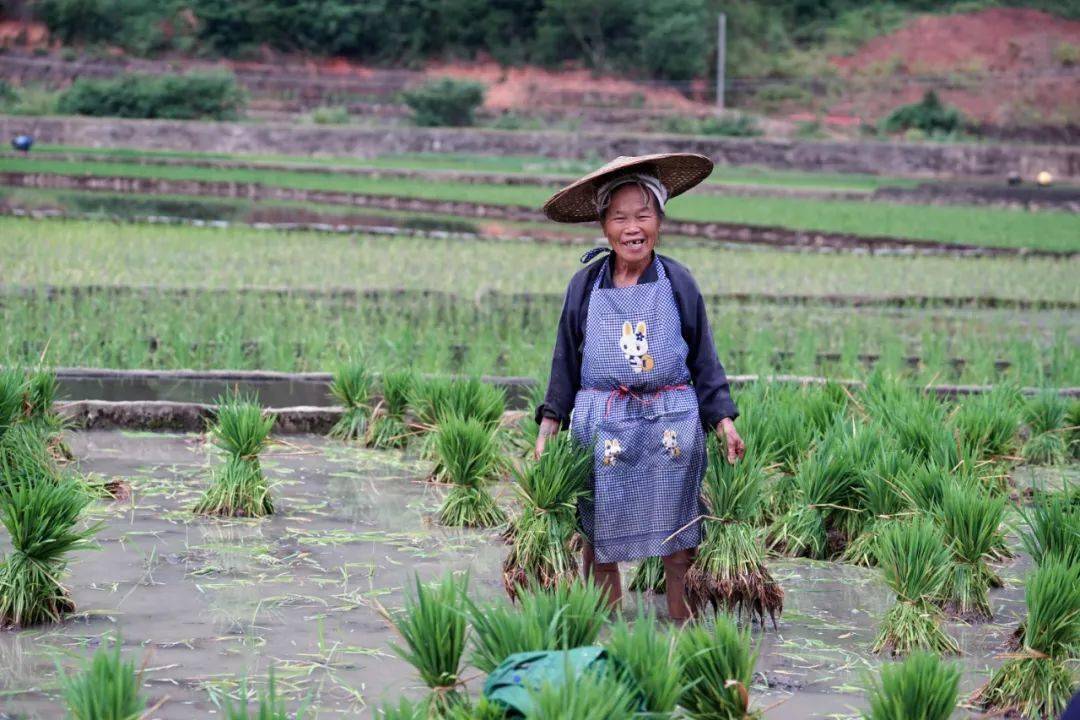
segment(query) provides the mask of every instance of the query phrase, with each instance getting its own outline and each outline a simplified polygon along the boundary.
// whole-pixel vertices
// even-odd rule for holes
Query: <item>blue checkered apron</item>
[[[576,441],[594,447],[592,498],[579,503],[578,514],[581,530],[594,547],[596,563],[607,563],[668,554],[697,546],[701,540],[701,523],[694,521],[705,512],[699,495],[705,466],[705,438],[687,364],[688,347],[681,333],[681,320],[669,279],[659,258],[655,258],[658,281],[605,290],[599,287],[603,269],[594,284],[588,307],[581,375],[581,389],[576,395],[570,430]]]

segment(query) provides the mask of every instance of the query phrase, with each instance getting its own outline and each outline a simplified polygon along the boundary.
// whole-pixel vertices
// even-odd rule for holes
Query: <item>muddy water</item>
[[[104,639],[120,633],[128,654],[146,665],[143,684],[152,704],[161,703],[151,717],[169,719],[213,716],[225,697],[239,697],[243,676],[262,684],[271,665],[294,706],[307,697],[322,717],[371,717],[371,707],[404,693],[418,697],[422,692],[411,668],[390,651],[394,635],[376,609],[400,607],[403,589],[415,573],[428,580],[450,569],[469,569],[473,597],[502,599],[499,565],[506,547],[490,532],[448,530],[433,524],[431,515],[440,502],[439,490],[421,482],[426,465],[401,454],[357,449],[311,436],[294,437],[265,454],[264,465],[273,482],[278,515],[254,521],[196,517],[190,511],[216,458],[195,435],[87,432],[69,437],[83,471],[127,479],[134,491],[130,502],[95,504],[90,514],[106,523],[98,538],[102,550],[77,554],[67,579],[80,613],[62,626],[0,634],[0,718],[48,718],[61,716],[55,666],[72,667]],[[754,631],[761,650],[753,702],[775,720],[850,716],[862,708],[864,675],[882,661],[869,653],[878,620],[889,607],[890,597],[874,571],[826,563],[784,561],[771,564],[788,595],[779,633]],[[949,626],[966,651],[964,689],[974,688],[987,673],[1022,609],[1022,594],[1014,582],[992,596],[999,625]],[[1017,580],[1027,566],[1021,560],[1001,570],[1007,580]]]

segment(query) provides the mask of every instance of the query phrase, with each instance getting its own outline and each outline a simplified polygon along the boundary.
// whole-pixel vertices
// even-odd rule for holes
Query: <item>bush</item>
[[[309,114],[310,121],[315,124],[347,124],[350,120],[350,116],[347,108],[340,106],[322,106],[313,109]]]
[[[762,134],[755,118],[748,115],[732,113],[717,117],[697,118],[678,116],[666,118],[662,121],[660,129],[665,132],[680,134],[699,135],[713,135],[733,137],[747,137],[758,136]]]
[[[245,103],[245,96],[232,75],[227,73],[194,73],[187,75],[124,75],[109,79],[79,79],[60,95],[58,111],[69,114],[139,118],[232,120],[238,118]]]
[[[934,90],[926,91],[921,102],[898,107],[881,122],[882,131],[893,133],[915,130],[921,131],[927,136],[945,135],[961,131],[966,123],[964,116],[958,109],[943,104]]]
[[[478,82],[457,80],[452,78],[440,78],[403,93],[404,100],[413,112],[416,124],[422,126],[472,126],[475,122],[475,111],[484,101],[484,86]]]

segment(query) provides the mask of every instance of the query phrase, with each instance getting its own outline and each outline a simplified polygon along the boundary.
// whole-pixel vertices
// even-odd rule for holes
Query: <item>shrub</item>
[[[892,111],[882,122],[882,130],[891,133],[902,132],[913,129],[921,131],[928,136],[945,135],[961,131],[967,123],[962,113],[957,109],[943,104],[934,90],[928,90],[920,102],[901,106]]]
[[[475,111],[484,101],[484,86],[478,82],[457,80],[452,78],[440,78],[403,93],[403,99],[413,112],[416,124],[422,126],[470,126],[475,124]]]
[[[128,74],[108,79],[79,79],[60,95],[57,107],[59,112],[70,114],[138,118],[231,120],[239,117],[245,102],[245,95],[231,74],[218,72],[206,73],[147,75]]]
[[[755,118],[749,115],[730,113],[719,117],[696,118],[677,116],[666,118],[661,122],[660,129],[665,132],[678,134],[701,135],[712,135],[734,137],[746,137],[757,136],[762,134]]]
[[[350,117],[348,109],[342,106],[322,106],[313,109],[308,116],[311,122],[315,124],[346,124],[350,122]]]

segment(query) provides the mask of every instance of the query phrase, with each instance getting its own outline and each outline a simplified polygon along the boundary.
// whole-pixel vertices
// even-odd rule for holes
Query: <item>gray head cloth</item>
[[[596,196],[596,204],[598,213],[602,216],[610,202],[612,192],[619,186],[629,183],[639,183],[650,190],[657,202],[659,210],[663,212],[668,196],[668,190],[655,175],[641,172],[624,174],[611,179],[599,186]]]

